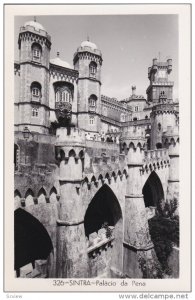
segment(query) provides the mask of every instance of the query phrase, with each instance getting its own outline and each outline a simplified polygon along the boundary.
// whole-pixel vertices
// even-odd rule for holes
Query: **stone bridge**
[[[87,141],[83,132],[75,131],[73,135],[68,135],[65,129],[60,128],[57,133],[57,138],[55,144],[55,163],[45,165],[37,164],[33,166],[22,164],[15,174],[15,211],[22,210],[26,212],[28,221],[28,213],[36,218],[46,230],[53,246],[49,256],[42,255],[41,259],[34,258],[38,273],[48,277],[124,277],[138,278],[143,276],[143,270],[140,262],[150,260],[151,278],[155,277],[155,265],[158,264],[150,237],[148,226],[148,220],[155,215],[155,211],[161,208],[166,199],[169,177],[170,159],[168,149],[160,149],[152,151],[145,151],[143,142],[132,141],[126,151],[120,151],[119,145],[98,141]],[[33,277],[33,271],[20,266],[20,276]]]

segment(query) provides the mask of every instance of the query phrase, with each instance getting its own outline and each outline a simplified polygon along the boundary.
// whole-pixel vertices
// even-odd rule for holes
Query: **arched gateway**
[[[21,268],[30,263],[31,263],[33,268],[35,267],[35,261],[38,260],[43,259],[43,260],[47,259],[53,248],[52,242],[48,233],[44,226],[38,220],[25,210],[19,208],[14,211],[14,231],[15,249],[14,253],[15,261],[15,269],[18,277],[20,277],[20,268]]]
[[[144,196],[144,200],[146,208],[147,207],[154,207],[159,211],[157,212],[161,212],[163,206],[164,198],[164,193],[163,189],[162,184],[159,177],[158,176],[155,171],[153,171],[148,178],[143,188],[142,192]]]
[[[111,189],[108,185],[104,184],[98,191],[93,198],[90,203],[86,212],[84,220],[84,224],[86,237],[88,244],[88,257],[90,277],[115,277],[117,272],[122,272],[122,249],[123,245],[122,242],[123,236],[122,213],[119,202],[115,195]]]

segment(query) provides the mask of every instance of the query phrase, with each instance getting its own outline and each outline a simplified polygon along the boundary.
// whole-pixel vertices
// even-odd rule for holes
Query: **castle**
[[[35,21],[28,21],[20,29],[18,40],[19,54],[19,62],[14,62],[15,84],[15,118],[14,122],[15,130],[14,158],[15,176],[15,267],[16,277],[82,278],[105,277],[116,277],[143,278],[143,260],[149,278],[157,278],[156,266],[158,262],[149,230],[148,221],[161,211],[164,205],[175,200],[179,203],[179,116],[178,105],[173,98],[173,83],[169,78],[172,68],[172,59],[162,62],[155,59],[148,71],[149,85],[147,89],[147,99],[136,94],[136,87],[132,85],[132,93],[129,98],[120,100],[101,95],[101,69],[103,61],[102,54],[96,45],[88,40],[81,43],[73,57],[74,68],[61,59],[58,52],[56,58],[50,60],[51,38],[42,25]]]

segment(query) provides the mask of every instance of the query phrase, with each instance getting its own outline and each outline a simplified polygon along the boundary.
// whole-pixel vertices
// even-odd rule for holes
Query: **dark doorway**
[[[85,233],[88,237],[90,233],[97,232],[102,226],[105,222],[109,225],[114,227],[117,222],[122,216],[120,207],[118,201],[116,197],[108,185],[104,184],[96,194],[92,200],[86,212],[85,219],[84,218]]]
[[[162,149],[162,143],[157,143],[156,145],[156,149]]]
[[[153,171],[148,178],[143,188],[142,192],[144,196],[144,198],[145,206],[148,207],[152,206],[157,208],[159,212],[161,211],[164,198],[164,194],[162,185],[160,180],[158,176],[155,171]]]
[[[34,264],[34,261],[38,259],[47,259],[50,253],[53,249],[52,242],[47,231],[43,225],[34,217],[31,214],[20,208],[14,211],[14,224],[15,260],[15,270],[17,271],[23,266],[30,263]]]

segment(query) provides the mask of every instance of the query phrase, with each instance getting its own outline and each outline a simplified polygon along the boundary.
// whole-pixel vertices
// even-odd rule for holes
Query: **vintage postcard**
[[[37,5],[4,5],[5,113],[5,156],[4,243],[4,290],[8,292],[34,292],[45,291],[66,292],[70,291],[163,292],[189,292],[191,288],[191,112],[191,8],[190,4],[174,5]]]

